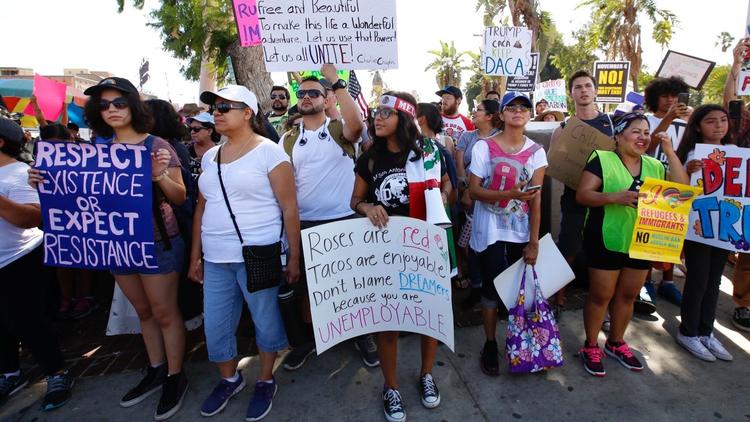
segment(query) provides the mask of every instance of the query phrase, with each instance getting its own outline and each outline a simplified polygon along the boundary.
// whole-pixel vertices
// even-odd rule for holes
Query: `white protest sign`
[[[389,69],[398,67],[395,0],[278,0],[272,1],[257,0],[266,71],[301,71],[320,68],[324,63],[332,63],[339,69]]]
[[[666,78],[673,76],[678,76],[682,78],[687,85],[697,90],[700,90],[716,63],[714,62],[674,51],[669,50],[666,54],[656,74],[657,77]]]
[[[451,299],[449,253],[445,230],[417,219],[402,217],[390,217],[386,228],[379,230],[364,218],[346,220],[302,230],[302,242],[316,346],[318,354],[345,340],[365,334],[384,331],[407,331],[427,335],[445,343],[452,351],[454,347],[454,332]]]
[[[750,96],[750,51],[748,51],[743,59],[737,80],[737,86],[736,90],[737,96]],[[745,29],[745,37],[750,39],[750,5],[749,3]]]
[[[550,80],[538,83],[535,88],[533,100],[535,104],[542,99],[545,99],[548,103],[548,110],[567,112],[567,102],[566,85],[564,79],[558,79],[554,80]]]
[[[537,261],[536,270],[543,296],[545,299],[551,296],[574,279],[575,275],[555,244],[550,234],[546,234],[539,242],[539,251]],[[520,289],[521,278],[526,265],[521,258],[495,278],[494,285],[501,299],[507,308],[511,309],[516,303]],[[535,292],[532,273],[529,267],[526,279],[526,296],[525,309],[531,309]]]
[[[532,66],[531,48],[532,40],[532,32],[528,28],[518,27],[491,27],[484,30],[484,48],[482,52],[482,65],[485,73],[489,75],[502,76],[524,76],[529,74]]]

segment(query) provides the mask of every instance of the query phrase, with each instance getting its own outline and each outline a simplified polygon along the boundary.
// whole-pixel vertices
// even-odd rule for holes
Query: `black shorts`
[[[605,247],[602,236],[601,230],[597,231],[592,229],[587,228],[584,233],[584,250],[588,267],[603,270],[618,270],[626,268],[641,270],[646,270],[651,268],[651,262],[648,261],[630,258],[628,254],[610,251]]]
[[[478,254],[478,259],[482,277],[482,305],[486,308],[496,308],[500,300],[498,293],[494,285],[494,279],[501,273],[511,265],[523,257],[523,250],[527,244],[525,243],[516,243],[499,241],[490,245],[483,251]]]
[[[294,284],[294,290],[300,294],[304,293],[306,298],[308,289],[307,287],[306,268],[303,250],[300,250],[300,277],[297,283]],[[302,230],[326,224],[360,217],[358,214],[351,214],[351,215],[335,219],[314,221],[300,221],[300,229]]]

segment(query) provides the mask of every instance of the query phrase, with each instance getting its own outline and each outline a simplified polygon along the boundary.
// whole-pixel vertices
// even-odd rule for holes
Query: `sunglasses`
[[[99,107],[101,111],[105,111],[109,110],[111,104],[118,110],[122,110],[128,108],[128,100],[123,97],[118,97],[111,101],[107,100],[101,99],[99,103]]]
[[[387,119],[392,115],[397,113],[397,110],[390,108],[378,108],[373,111],[373,117],[375,118],[379,117],[382,119]]]
[[[202,130],[207,129],[209,128],[204,127],[200,126],[202,127],[191,127],[188,129],[194,133],[200,132]]]
[[[531,109],[532,108],[524,104],[511,104],[506,106],[503,109],[503,111],[520,112],[530,111]]]
[[[282,94],[276,95],[278,94],[271,94],[270,97],[270,99],[274,100],[276,99],[285,100],[288,98],[284,95]]]
[[[242,110],[249,107],[243,103],[219,103],[209,107],[209,113],[213,114],[218,111],[220,114],[224,114],[228,112],[233,109]]]
[[[302,99],[307,95],[308,97],[312,99],[316,99],[325,94],[319,90],[313,89],[307,90],[303,90],[301,89],[296,92],[296,95],[297,99]]]

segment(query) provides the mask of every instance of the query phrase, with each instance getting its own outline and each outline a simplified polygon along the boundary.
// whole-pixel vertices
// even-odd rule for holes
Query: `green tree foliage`
[[[723,104],[723,93],[725,84],[730,72],[731,66],[729,65],[723,65],[719,66],[716,66],[709,75],[702,88],[704,94],[703,103],[710,103]]]
[[[717,40],[715,44],[716,47],[721,47],[722,52],[726,52],[733,44],[735,39],[729,32],[724,31],[717,36]]]
[[[461,79],[461,71],[470,69],[464,64],[464,60],[468,53],[467,51],[460,52],[456,49],[453,40],[449,43],[441,40],[439,49],[428,50],[429,53],[436,57],[425,69],[425,71],[432,69],[436,72],[436,81],[439,88],[449,85],[460,87]]]
[[[572,34],[576,42],[571,45],[558,45],[554,50],[550,51],[550,61],[559,71],[561,77],[567,80],[572,74],[578,70],[583,69],[593,71],[593,63],[599,59],[587,45],[587,27],[576,31]]]
[[[652,38],[663,47],[667,46],[674,32],[674,28],[678,21],[675,14],[665,9],[659,9],[654,0],[582,0],[577,7],[593,13],[587,32],[588,47],[592,49],[600,49],[604,52],[607,59],[622,59],[630,61],[630,78],[634,86],[634,90],[639,91],[638,77],[642,64],[641,27],[639,19],[643,16],[653,23],[654,27]]]

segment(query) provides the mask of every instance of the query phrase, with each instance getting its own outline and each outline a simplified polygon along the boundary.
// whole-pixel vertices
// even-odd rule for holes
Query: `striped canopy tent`
[[[0,79],[0,93],[9,111],[13,113],[23,113],[30,101],[30,97],[33,91],[33,79]],[[83,108],[88,100],[88,96],[84,95],[81,91],[73,87],[68,86],[66,90],[66,98],[68,119],[82,128],[87,128],[83,116]],[[25,115],[21,120],[22,127],[34,127],[38,126],[37,122],[33,115]]]

